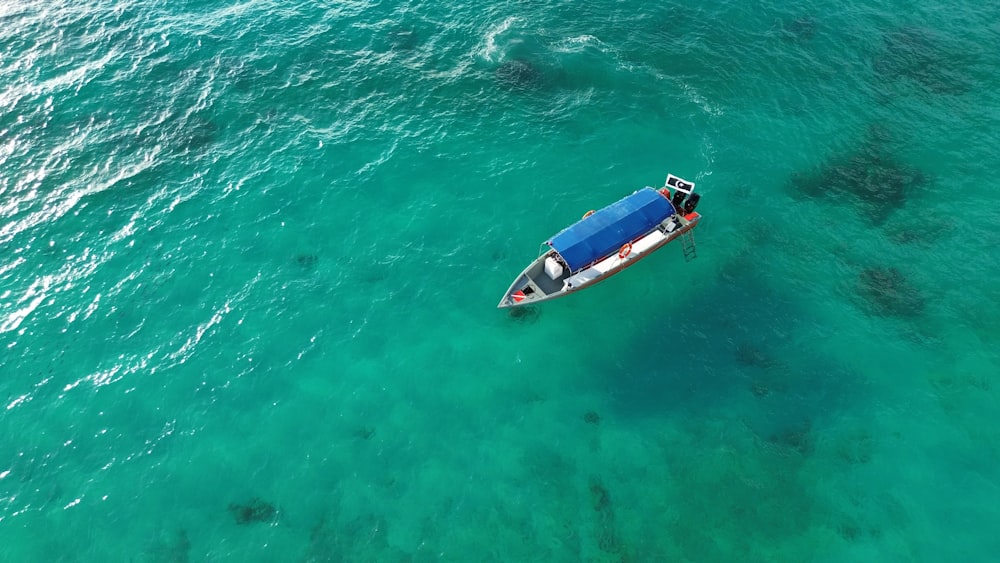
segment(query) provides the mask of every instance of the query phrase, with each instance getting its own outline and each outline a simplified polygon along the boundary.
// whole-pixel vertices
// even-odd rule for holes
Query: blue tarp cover
[[[568,227],[554,236],[548,244],[559,253],[573,272],[616,251],[625,243],[633,240],[646,233],[675,212],[672,204],[658,192],[652,188],[646,187],[604,208]]]

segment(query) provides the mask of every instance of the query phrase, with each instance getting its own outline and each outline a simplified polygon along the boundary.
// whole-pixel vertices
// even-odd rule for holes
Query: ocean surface
[[[997,175],[1000,146],[1000,4],[933,0],[650,2],[633,1],[289,2],[13,0],[0,10],[0,561],[688,561],[693,562],[992,561],[1000,551],[1000,218]],[[593,289],[528,310],[496,310],[504,290],[552,233],[643,186],[661,186],[668,172],[697,182],[704,219],[696,231],[698,259],[687,264],[674,244]]]

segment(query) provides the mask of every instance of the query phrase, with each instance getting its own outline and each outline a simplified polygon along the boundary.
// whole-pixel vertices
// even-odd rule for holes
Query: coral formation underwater
[[[614,509],[610,495],[600,479],[596,477],[591,479],[590,486],[591,499],[594,510],[597,514],[597,526],[596,533],[597,545],[601,551],[611,554],[620,554],[623,548],[616,529]]]
[[[231,503],[227,508],[238,525],[246,525],[274,520],[277,515],[277,508],[272,504],[258,497],[254,497],[244,504],[236,503]]]
[[[497,83],[500,87],[510,90],[527,90],[534,89],[540,86],[542,81],[542,74],[537,67],[527,60],[519,59],[513,59],[502,63],[494,72],[494,76]]]
[[[525,323],[534,323],[540,318],[541,312],[539,308],[535,306],[521,306],[519,307],[513,307],[508,309],[510,318],[518,322]]]
[[[812,198],[824,197],[852,203],[856,209],[877,224],[881,224],[896,210],[904,206],[908,196],[927,182],[926,176],[919,170],[900,162],[890,150],[888,135],[881,127],[871,127],[862,142],[855,150],[845,154],[832,156],[817,171],[793,174],[790,180],[793,192]]]
[[[735,351],[735,360],[738,365],[746,367],[755,367],[765,369],[771,368],[778,364],[776,361],[756,346],[745,342],[738,345]]]
[[[786,40],[793,41],[807,41],[813,38],[816,34],[818,25],[816,19],[808,15],[798,17],[786,23],[781,21],[779,24],[779,32],[781,37]]]
[[[888,81],[896,81],[905,80],[917,85],[930,93],[956,95],[963,94],[970,90],[972,80],[968,74],[969,65],[965,53],[952,55],[945,47],[942,40],[933,29],[926,27],[904,26],[884,34],[881,48],[873,58],[872,67],[876,74]]]
[[[921,315],[925,305],[925,299],[919,290],[913,286],[900,270],[894,267],[884,266],[868,267],[861,271],[858,282],[858,295],[862,297],[867,305],[870,312],[883,316],[910,317]]]
[[[296,264],[304,269],[309,270],[314,269],[318,262],[319,257],[314,254],[300,254],[295,257]]]

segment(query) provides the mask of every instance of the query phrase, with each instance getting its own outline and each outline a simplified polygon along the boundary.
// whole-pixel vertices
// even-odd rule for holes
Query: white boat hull
[[[631,250],[623,256],[621,252],[611,255],[573,273],[565,272],[554,280],[544,272],[544,261],[552,252],[545,252],[526,267],[510,286],[498,305],[498,309],[531,305],[565,296],[596,284],[618,273],[648,256],[661,247],[679,238],[697,225],[701,217],[698,213],[691,213],[685,216],[674,215],[654,229],[631,242]]]

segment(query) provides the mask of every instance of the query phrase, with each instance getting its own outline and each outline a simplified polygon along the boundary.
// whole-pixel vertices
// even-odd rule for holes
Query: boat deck
[[[566,280],[571,276],[568,270],[564,270],[561,276],[554,280],[547,275],[544,271],[543,261],[539,261],[536,265],[529,270],[528,275],[529,279],[534,283],[543,294],[548,295],[556,293],[562,289]]]

